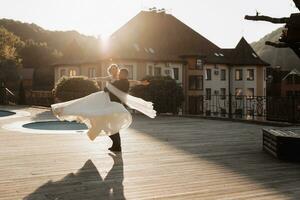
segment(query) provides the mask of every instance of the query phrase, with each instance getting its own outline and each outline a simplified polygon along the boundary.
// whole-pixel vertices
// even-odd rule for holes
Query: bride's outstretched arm
[[[108,76],[104,77],[97,77],[89,78],[92,80],[105,82],[103,81],[110,81],[112,77],[111,76]]]
[[[137,85],[145,85],[143,86],[149,85],[149,81],[147,80],[140,81],[138,80],[129,80],[130,85],[131,87]]]

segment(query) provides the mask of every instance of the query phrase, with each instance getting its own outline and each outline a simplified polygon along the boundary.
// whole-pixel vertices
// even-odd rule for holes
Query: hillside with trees
[[[8,19],[0,19],[0,25],[20,38],[22,41],[27,42],[32,45],[34,43],[35,46],[40,46],[40,48],[45,48],[53,52],[50,53],[58,54],[63,57],[68,54],[69,55],[73,53],[69,51],[75,51],[73,52],[81,51],[82,58],[89,59],[97,59],[99,54],[98,55],[99,49],[99,41],[95,37],[87,36],[81,34],[76,31],[52,31],[46,30],[40,27],[35,24],[24,23]],[[78,44],[77,48],[71,47],[73,48],[69,48],[69,46],[74,44],[74,40]]]
[[[27,68],[34,68],[35,70],[33,81],[34,83],[34,89],[50,90],[53,85],[54,73],[53,68],[49,65],[59,62],[73,62],[85,60],[95,60],[99,59],[100,45],[98,40],[94,37],[83,35],[75,31],[52,31],[46,30],[34,24],[25,23],[8,19],[0,19],[0,33],[10,37],[12,41],[8,40],[3,37],[0,38],[0,47],[1,51],[0,60],[1,65],[0,68],[2,76],[9,77],[18,78],[18,68],[22,67]],[[6,57],[3,57],[5,50],[6,52]],[[18,45],[12,43],[14,40]],[[5,58],[9,56],[9,60]],[[6,67],[3,66],[5,62]]]
[[[282,29],[284,28],[280,28],[267,35],[258,41],[251,44],[253,48],[262,59],[267,62],[271,64],[272,67],[280,66],[282,70],[290,70],[294,68],[296,68],[300,71],[300,60],[294,52],[289,48],[275,48],[271,46],[265,45],[265,41],[270,41],[274,42],[278,40],[282,33]]]

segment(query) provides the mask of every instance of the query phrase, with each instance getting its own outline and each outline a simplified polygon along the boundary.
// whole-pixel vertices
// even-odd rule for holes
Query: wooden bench
[[[300,161],[300,128],[298,129],[283,130],[269,129],[263,129],[263,150],[269,153],[279,159],[286,160],[296,161]]]

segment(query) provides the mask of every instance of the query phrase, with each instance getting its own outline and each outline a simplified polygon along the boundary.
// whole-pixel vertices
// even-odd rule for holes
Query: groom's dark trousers
[[[116,80],[111,84],[120,90],[126,93],[128,93],[129,89],[129,83],[128,79],[123,79],[119,80]],[[115,134],[110,136],[111,139],[113,143],[112,148],[121,149],[121,142],[119,133],[117,133]],[[109,92],[110,100],[114,102],[122,103],[120,99],[113,94],[106,88],[104,90],[105,92]]]

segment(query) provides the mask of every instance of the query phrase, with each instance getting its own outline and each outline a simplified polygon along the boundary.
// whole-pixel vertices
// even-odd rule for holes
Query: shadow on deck
[[[82,168],[81,168],[75,173],[70,173],[60,180],[55,182],[49,181],[35,190],[34,192],[24,198],[24,200],[51,200],[70,199],[74,200],[95,199],[125,199],[123,191],[123,178],[124,180],[123,163],[122,154],[120,153],[115,155],[109,154],[113,159],[114,163],[112,168],[104,179],[101,176],[97,169],[92,160],[87,160]]]

